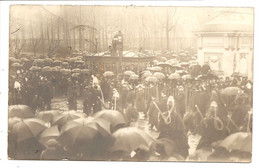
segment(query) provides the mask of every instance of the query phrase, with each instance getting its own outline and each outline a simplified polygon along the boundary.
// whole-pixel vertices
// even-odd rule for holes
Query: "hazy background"
[[[65,48],[71,48],[79,51],[79,36],[81,36],[84,45],[82,50],[90,52],[97,52],[106,51],[111,43],[112,37],[115,31],[122,30],[124,37],[124,50],[138,50],[141,48],[144,50],[172,50],[177,52],[181,50],[188,50],[192,49],[196,50],[197,44],[195,35],[192,32],[199,29],[205,23],[214,20],[219,16],[228,15],[237,13],[241,14],[239,19],[249,22],[249,24],[253,24],[253,12],[252,8],[228,8],[206,7],[146,7],[124,6],[48,6],[42,5],[38,6],[26,5],[16,5],[10,7],[10,43],[16,41],[16,45],[22,47],[23,52],[47,53],[53,46],[57,46]]]

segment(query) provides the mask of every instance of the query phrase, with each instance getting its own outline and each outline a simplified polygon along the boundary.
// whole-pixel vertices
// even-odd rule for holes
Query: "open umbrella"
[[[34,113],[32,109],[28,106],[24,105],[13,105],[9,106],[8,116],[9,118],[12,117],[26,118],[30,118],[34,117]]]
[[[172,73],[168,78],[169,79],[180,79],[182,77],[180,75],[176,73]]]
[[[181,61],[180,66],[189,66],[189,63],[187,62],[182,62]]]
[[[76,68],[72,70],[72,73],[80,73],[81,71],[81,69],[77,68]]]
[[[93,140],[99,135],[110,135],[109,132],[104,133],[108,128],[109,130],[108,126],[106,127],[102,127],[105,125],[102,125],[97,121],[93,118],[87,118],[85,119],[79,119],[73,120],[67,123],[63,126],[59,136],[57,140],[68,149],[76,150],[78,152],[82,151],[83,152],[87,149]]]
[[[115,75],[112,71],[107,71],[103,73],[103,76],[106,77],[111,77]]]
[[[239,72],[235,72],[230,76],[233,77],[246,77],[248,75],[240,73]]]
[[[183,74],[182,79],[186,79],[184,80],[188,79],[192,79],[191,75],[187,74],[189,75],[184,75]]]
[[[150,82],[156,83],[159,82],[158,78],[157,78],[153,76],[149,76],[145,78],[145,81]]]
[[[69,69],[60,69],[60,72],[65,75],[67,75],[71,73],[71,70]]]
[[[163,73],[159,72],[155,72],[153,75],[153,77],[157,77],[156,78],[161,80],[165,78],[165,75]]]
[[[158,63],[158,60],[154,60],[151,62],[155,65],[159,64]]]
[[[79,73],[73,73],[71,76],[75,78],[79,76],[81,74]]]
[[[37,114],[36,117],[37,118],[41,119],[46,122],[51,122],[54,117],[59,115],[61,114],[57,111],[53,110],[48,110],[50,111],[42,111]]]
[[[59,137],[60,133],[58,129],[58,126],[51,126],[53,127],[46,128],[39,136],[39,142],[46,147],[49,145],[47,144],[50,139],[55,139],[55,140]]]
[[[154,67],[149,67],[146,69],[154,72],[158,72],[162,71],[162,67],[156,66]]]
[[[75,60],[75,63],[83,65],[84,63],[85,62],[81,60],[77,60],[76,62]]]
[[[28,70],[33,71],[37,71],[41,70],[41,68],[36,66],[33,66]]]
[[[142,74],[142,78],[145,78],[149,76],[152,76],[152,73],[150,71],[146,71]]]
[[[110,122],[112,127],[114,128],[118,126],[118,125],[122,125],[126,124],[126,122],[125,118],[123,114],[117,111],[113,110],[103,110],[99,112],[98,112],[93,115],[94,118],[100,118]]]
[[[13,126],[14,125],[22,120],[21,118],[17,117],[12,117],[14,118],[9,118],[8,121],[8,130],[12,130]]]
[[[173,68],[172,67],[172,65],[170,63],[166,62],[161,62],[156,65],[164,68],[165,67]]]
[[[233,150],[237,150],[247,152],[252,152],[252,134],[248,132],[238,132],[233,134],[232,134],[225,138],[219,145],[220,146],[225,148],[230,151]]]
[[[63,67],[64,66],[68,66],[70,64],[67,62],[62,62]]]
[[[18,63],[14,63],[10,66],[17,68],[22,67],[22,65]]]
[[[129,79],[130,80],[138,80],[139,78],[139,76],[137,75],[131,75]]]
[[[42,71],[47,72],[53,71],[51,70],[53,69],[49,66],[45,66],[47,67],[43,67],[42,70]]]
[[[232,96],[234,96],[242,92],[242,90],[238,87],[228,87],[224,89],[221,91],[222,96],[223,95]]]
[[[142,130],[135,127],[125,127],[127,128],[122,128],[113,133],[112,135],[115,140],[113,145],[110,149],[111,152],[120,151],[124,151],[129,153],[129,154],[133,151],[141,147],[141,146],[145,146],[146,148],[150,148],[149,147],[154,140],[151,135],[150,135]]]
[[[82,69],[81,72],[83,74],[88,74],[89,72],[89,70],[87,69]]]
[[[132,71],[126,71],[125,70],[124,75],[129,76],[134,75],[136,74]]]
[[[69,121],[72,120],[79,118],[84,117],[84,113],[78,113],[74,111],[68,111],[64,112],[60,115],[54,117],[52,121],[52,125],[63,125]]]
[[[173,65],[172,67],[177,70],[181,70],[182,68],[180,65],[176,64],[177,65]]]
[[[42,120],[35,118],[29,118],[27,119],[23,119],[15,124],[13,125],[12,134],[16,139],[17,142],[22,142],[20,141],[26,140],[28,139],[37,137],[42,131],[46,129],[45,122]]]

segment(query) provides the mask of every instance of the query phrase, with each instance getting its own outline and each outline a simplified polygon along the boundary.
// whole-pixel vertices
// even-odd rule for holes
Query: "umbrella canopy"
[[[67,75],[71,73],[71,70],[69,69],[60,69],[60,72],[65,75]]]
[[[192,79],[191,75],[184,75],[183,74],[182,79]]]
[[[134,75],[136,74],[132,71],[125,71],[124,74],[125,75],[129,76]]]
[[[189,66],[189,63],[187,62],[182,62],[181,61],[180,66]]]
[[[112,135],[115,140],[113,145],[110,149],[111,152],[118,151],[124,151],[129,153],[129,154],[133,151],[141,147],[142,146],[144,146],[148,148],[154,140],[151,135],[150,135],[142,130],[135,127],[125,127],[127,128],[122,128],[113,133]]]
[[[84,61],[80,60],[76,60],[78,61],[75,61],[75,63],[80,64],[84,64]]]
[[[162,67],[156,66],[154,67],[148,67],[147,70],[154,71],[154,72],[158,72],[162,71]]]
[[[139,78],[139,76],[137,75],[131,75],[129,79],[130,80],[138,80]]]
[[[159,64],[158,63],[158,60],[154,60],[151,62],[155,65]]]
[[[13,128],[11,132],[14,136],[15,137],[17,142],[22,142],[20,141],[26,140],[28,139],[37,137],[42,131],[46,129],[45,122],[42,120],[35,118],[30,118],[28,119],[24,119],[20,121],[13,125]]]
[[[238,87],[228,87],[224,89],[221,91],[222,96],[223,95],[232,96],[234,96],[242,92],[242,90]]]
[[[153,75],[153,77],[157,77],[156,78],[161,80],[165,78],[165,75],[163,73],[159,72],[155,72]]]
[[[90,73],[89,72],[89,70],[87,69],[83,69],[82,68],[81,73],[86,74]]]
[[[81,74],[79,73],[73,73],[71,76],[76,78],[77,77]]]
[[[126,124],[126,122],[125,118],[122,113],[119,112],[114,110],[103,110],[99,112],[98,112],[93,115],[94,118],[100,118],[110,122],[112,127],[114,128],[118,126],[119,125]]]
[[[210,70],[211,69],[209,65],[206,64],[202,66],[201,69],[202,74],[207,74]]]
[[[176,64],[172,66],[175,70],[182,70],[183,69],[180,65]]]
[[[66,66],[70,64],[67,62],[62,62],[62,65]]]
[[[176,73],[172,73],[168,78],[169,79],[180,79],[182,77],[180,75]]]
[[[152,76],[152,73],[150,71],[146,71],[142,74],[142,78],[145,78],[149,76]]]
[[[22,65],[18,63],[14,63],[10,66],[17,68],[22,67]]]
[[[37,114],[36,117],[37,118],[41,119],[46,122],[51,122],[53,119],[55,117],[61,114],[57,111],[55,110],[50,110],[48,111],[42,111]]]
[[[107,71],[103,73],[103,76],[106,77],[111,77],[115,75],[112,71]]]
[[[9,118],[8,121],[8,130],[12,130],[13,126],[14,125],[22,120],[21,118],[17,117],[12,117],[14,118]]]
[[[220,146],[225,148],[230,151],[233,150],[237,150],[247,152],[252,152],[252,134],[248,132],[238,132],[233,134],[232,134],[225,138],[219,145]]]
[[[95,139],[94,138],[101,134],[102,135],[110,135],[108,131],[109,131],[109,124],[105,124],[105,121],[98,121],[97,119],[93,118],[89,118],[72,120],[63,126],[59,136],[57,140],[63,145],[69,149],[73,149],[78,151],[85,151],[87,146],[91,144],[88,144]],[[100,124],[102,123],[103,125]]]
[[[145,78],[145,81],[150,82],[154,82],[155,83],[159,82],[158,78],[157,78],[153,76],[149,76]]]
[[[158,57],[159,61],[165,62],[166,60],[167,62],[167,58],[165,57]]]
[[[36,66],[33,66],[28,70],[33,71],[37,71],[41,70],[41,68]]]
[[[60,133],[58,129],[58,126],[53,126],[48,128],[47,128],[40,134],[39,138],[39,142],[46,147],[48,147],[48,141],[51,139],[55,139],[55,140],[59,137]]]
[[[78,113],[74,111],[67,111],[65,112],[64,112],[60,115],[54,117],[52,121],[53,126],[54,125],[59,125],[57,124],[63,125],[69,121],[72,120],[79,118],[84,117],[84,113]]]
[[[247,77],[247,75],[245,74],[243,74],[239,72],[235,72],[230,76],[233,77]]]
[[[170,63],[166,62],[160,62],[162,63],[158,63],[157,66],[163,67],[167,67],[172,68],[172,65]]]
[[[8,116],[9,118],[13,117],[26,118],[32,118],[34,117],[34,113],[32,109],[28,106],[24,105],[13,105],[9,106]]]
[[[42,71],[47,72],[53,71],[51,70],[53,69],[49,66],[45,66],[47,67],[43,67],[42,70]]]
[[[77,68],[76,68],[72,70],[72,73],[80,73],[81,71],[81,69]]]

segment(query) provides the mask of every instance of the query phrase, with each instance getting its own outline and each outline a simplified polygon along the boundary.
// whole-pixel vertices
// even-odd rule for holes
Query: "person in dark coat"
[[[163,118],[161,114],[159,117],[159,129],[160,133],[158,139],[163,138],[167,138],[171,140],[176,144],[176,148],[175,151],[176,153],[181,155],[183,158],[187,158],[189,154],[188,149],[189,151],[188,138],[186,134],[186,129],[183,121],[180,115],[176,112],[175,101],[173,97],[174,96],[169,96],[166,106],[167,109],[168,110],[163,112],[164,117]]]
[[[101,86],[100,86],[103,93],[104,101],[107,102],[108,102],[110,97],[108,96],[110,96],[111,88],[109,84],[105,79],[101,84]]]
[[[209,110],[206,112],[205,117],[200,123],[196,130],[196,133],[202,136],[199,143],[197,147],[197,149],[199,149],[203,147],[211,147],[211,145],[212,143],[225,138],[228,134],[227,130],[223,127],[222,129],[216,125],[221,123],[217,123],[216,119],[218,112],[218,106],[216,102],[214,101],[213,101],[210,106]]]
[[[87,86],[84,91],[83,104],[83,113],[86,113],[84,114],[90,115],[91,113],[91,109],[92,107],[91,102],[92,104],[91,97],[91,93],[92,95],[90,87],[92,86]]]
[[[176,98],[176,112],[183,118],[184,115],[186,111],[185,106],[185,99],[184,88],[181,86],[179,86],[178,90],[178,94]]]
[[[144,112],[146,116],[145,110],[145,106],[144,95],[144,87],[143,85],[139,85],[137,86],[136,87],[136,94],[135,105],[138,112]]]
[[[50,110],[51,108],[51,100],[53,97],[52,87],[48,81],[47,80],[46,78],[45,80],[41,82],[38,86],[37,90],[38,92],[38,96],[39,96],[43,99],[44,103],[44,107],[47,107],[47,110]]]
[[[69,86],[67,95],[68,99],[68,104],[69,110],[75,110],[76,112],[77,108],[77,92],[76,87],[75,85],[71,83]]]
[[[101,93],[98,89],[97,86],[94,86],[91,91],[91,102],[92,100],[93,113],[95,113],[102,110],[101,97]]]

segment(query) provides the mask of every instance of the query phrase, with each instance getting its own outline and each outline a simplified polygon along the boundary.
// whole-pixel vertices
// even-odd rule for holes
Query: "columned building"
[[[252,21],[253,16],[244,16],[237,13],[233,13],[228,15],[221,15],[215,19],[205,24],[198,30],[194,32],[197,37],[198,43],[198,61],[200,65],[208,64],[212,70],[217,71],[224,71],[227,75],[231,75],[235,72],[248,76],[249,79],[252,79],[253,73],[253,19]]]

